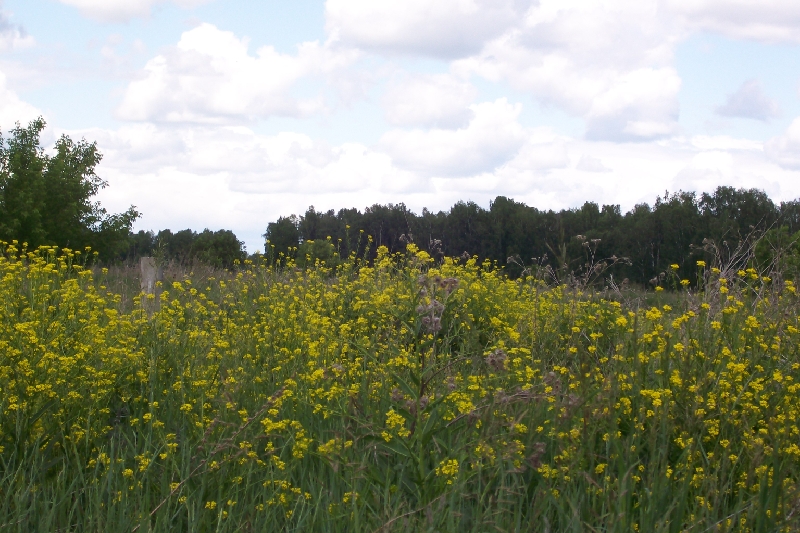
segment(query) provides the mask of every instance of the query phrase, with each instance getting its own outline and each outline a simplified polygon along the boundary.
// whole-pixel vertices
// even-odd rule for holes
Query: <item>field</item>
[[[800,309],[794,284],[749,271],[698,264],[700,287],[667,275],[666,289],[641,297],[547,285],[533,275],[510,281],[493,265],[452,259],[436,261],[410,244],[405,254],[390,255],[382,249],[372,265],[352,257],[336,267],[276,268],[245,261],[236,272],[187,272],[166,281],[156,295],[135,295],[116,272],[86,267],[85,253],[44,248],[23,254],[10,244],[0,258],[0,531],[319,531],[366,532],[387,531],[698,532],[800,530]]]

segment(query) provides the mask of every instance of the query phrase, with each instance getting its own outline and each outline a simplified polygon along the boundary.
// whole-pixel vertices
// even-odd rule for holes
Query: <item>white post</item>
[[[154,257],[140,257],[141,279],[141,290],[146,294],[154,294],[158,271],[156,265]]]
[[[149,298],[148,295],[156,295],[156,282],[162,280],[163,276],[163,270],[156,265],[155,257],[141,257],[140,261],[141,277],[140,282],[141,286],[141,290],[144,294],[142,304],[149,314],[158,307],[159,303],[156,298]]]

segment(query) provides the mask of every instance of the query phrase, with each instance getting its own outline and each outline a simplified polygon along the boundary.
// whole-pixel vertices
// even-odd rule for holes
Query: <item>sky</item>
[[[800,2],[789,0],[411,0],[400,2],[357,0],[0,0],[0,130],[4,133],[41,115],[49,124],[42,141],[49,147],[61,134],[96,142],[104,157],[96,172],[109,184],[97,197],[110,212],[120,212],[134,204],[143,215],[134,229],[232,229],[252,253],[262,248],[267,223],[314,206],[318,211],[401,202],[414,211],[447,209],[458,201],[473,201],[485,207],[499,194],[545,210],[578,207],[586,201],[620,205],[624,211],[672,191],[712,192],[719,185],[763,189],[775,202],[800,198]]]

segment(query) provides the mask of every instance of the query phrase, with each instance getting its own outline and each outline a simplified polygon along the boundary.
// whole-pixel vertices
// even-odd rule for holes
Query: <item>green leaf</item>
[[[437,436],[434,435],[432,438],[434,442],[440,446],[444,451],[445,455],[449,454],[449,453],[451,449],[444,441]]]
[[[404,392],[412,397],[415,401],[418,399],[418,395],[417,391],[410,386],[405,380],[398,375],[392,372],[391,376],[397,383]],[[417,381],[416,383],[417,387],[419,384]]]
[[[405,457],[409,458],[413,457],[411,451],[405,443],[405,442],[400,439],[394,436],[390,441],[386,442],[384,439],[383,446],[389,450]]]
[[[438,423],[441,418],[439,415],[439,409],[433,409],[430,413],[429,417],[420,433],[420,437],[422,444],[426,446],[430,441],[432,437],[435,432],[442,429],[441,427],[436,427]]]

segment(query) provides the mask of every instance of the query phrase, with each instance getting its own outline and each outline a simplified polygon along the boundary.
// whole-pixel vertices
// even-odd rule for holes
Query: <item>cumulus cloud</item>
[[[711,192],[722,185],[740,188],[757,188],[763,190],[771,197],[778,200],[794,198],[798,193],[797,186],[793,184],[794,177],[770,165],[762,150],[744,150],[738,151],[708,150],[693,154],[687,164],[675,176],[669,189],[673,191],[680,190],[701,192]]]
[[[299,45],[297,55],[280,54],[271,46],[262,47],[253,55],[248,54],[248,40],[236,37],[233,33],[220,30],[210,24],[203,24],[184,33],[176,46],[148,61],[139,79],[129,83],[117,112],[119,118],[126,120],[164,122],[225,123],[245,121],[273,115],[288,116],[304,116],[323,109],[325,105],[320,94],[304,99],[296,96],[297,83],[306,77],[325,75],[352,62],[357,55],[352,52],[334,52],[314,41]]]
[[[144,215],[137,227],[142,229],[165,228],[230,228],[246,242],[251,252],[263,246],[261,235],[269,222],[281,215],[301,213],[311,204],[321,208],[362,207],[377,202],[397,202],[398,193],[409,199],[417,195],[431,195],[431,184],[429,178],[398,168],[390,156],[358,143],[330,144],[303,134],[287,132],[274,135],[260,135],[245,127],[230,127],[145,124],[129,124],[115,130],[96,129],[66,132],[74,137],[84,137],[96,140],[105,156],[97,172],[111,185],[101,192],[99,199],[110,210],[121,210],[133,203]]]
[[[23,27],[13,24],[6,13],[2,11],[2,1],[0,1],[0,52],[8,51],[14,49],[29,47],[33,45],[35,41],[32,36],[27,34]]]
[[[766,121],[779,115],[779,108],[777,102],[766,96],[759,81],[754,79],[751,79],[744,82],[736,92],[728,95],[725,104],[716,108],[715,112],[719,115],[727,117],[749,118],[757,120]]]
[[[603,164],[602,160],[596,157],[584,154],[578,162],[575,168],[578,170],[586,172],[611,172],[611,170]]]
[[[12,91],[7,87],[7,79],[4,73],[0,71],[0,130],[7,131],[14,127],[15,123],[19,122],[24,125],[43,114],[41,111],[32,105],[22,100]]]
[[[299,133],[287,132],[266,136],[257,134],[245,127],[165,127],[152,124],[133,124],[117,130],[96,130],[81,132],[96,140],[104,152],[104,165],[138,174],[149,174],[165,168],[172,168],[197,176],[224,176],[230,189],[238,193],[259,194],[273,193],[296,194],[346,193],[368,188],[405,193],[412,184],[416,190],[425,188],[424,180],[393,167],[390,157],[358,143],[345,143],[335,146]]]
[[[695,31],[712,31],[737,38],[800,42],[800,4],[786,0],[617,0],[598,2],[575,0],[512,1],[448,0],[432,3],[418,0],[397,4],[351,0],[328,0],[326,4],[327,30],[333,38],[370,51],[407,53],[456,59],[450,71],[463,80],[474,74],[493,82],[508,82],[513,88],[527,92],[544,105],[553,105],[586,121],[586,137],[593,140],[638,141],[669,137],[678,131],[680,77],[674,65],[674,46]],[[778,113],[777,104],[765,96],[755,81],[742,87],[718,112],[726,116],[744,116],[764,121]],[[411,98],[394,102],[397,113],[387,112],[387,118],[397,125],[436,124],[435,119],[418,119],[410,110],[425,114],[426,102],[417,100],[417,106],[409,105]],[[454,89],[450,89],[457,102],[463,94]],[[398,117],[407,117],[408,123],[402,123]]]
[[[454,62],[453,72],[460,75],[476,74],[490,81],[507,81],[516,89],[527,92],[546,105],[554,105],[587,121],[587,136],[592,139],[645,140],[671,135],[677,129],[679,77],[673,65],[673,47],[678,38],[670,18],[660,13],[656,1],[621,0],[616,2],[591,2],[543,0],[531,7],[521,24],[486,44],[477,55]]]
[[[148,16],[153,6],[162,3],[172,2],[182,7],[193,7],[207,2],[209,0],[57,0],[62,3],[77,8],[86,17],[105,22],[123,22],[135,18]]]
[[[546,128],[527,130],[525,143],[513,158],[503,167],[522,173],[535,174],[539,176],[544,176],[554,169],[563,169],[568,167],[570,162],[568,144],[573,140],[558,135]]]
[[[741,138],[737,138],[725,135],[717,135],[713,136],[703,135],[698,135],[691,138],[690,143],[692,147],[701,150],[740,151],[763,152],[764,148],[764,143],[759,141]]]
[[[474,102],[478,91],[469,83],[447,74],[433,74],[435,75],[402,76],[392,81],[383,96],[383,102],[386,120],[391,124],[399,126],[431,126],[443,128],[456,128],[465,126],[473,116],[473,111],[468,107]]]
[[[783,135],[772,138],[765,144],[765,150],[770,159],[781,167],[787,169],[800,170],[800,117],[794,119]]]
[[[517,120],[522,108],[520,104],[510,104],[504,97],[494,102],[486,102],[470,106],[474,116],[467,126],[456,130],[438,129],[390,130],[383,135],[379,143],[381,149],[392,156],[393,161],[400,167],[430,175],[462,176],[493,170],[513,157],[524,143],[526,136],[524,129]]]
[[[701,152],[693,157],[689,163],[677,173],[673,182],[672,190],[697,191],[710,191],[716,188],[716,184],[729,182],[733,175],[734,156],[730,152],[713,150]]]
[[[593,99],[587,116],[587,137],[591,139],[640,140],[664,137],[676,132],[678,128],[678,104],[677,97],[681,82],[677,72],[672,68],[651,69],[646,68],[633,71],[618,77],[608,88]]]
[[[792,0],[664,0],[664,10],[680,17],[682,25],[689,30],[715,32],[734,38],[750,39],[765,42],[800,42],[800,4]]]
[[[438,0],[434,2],[427,0],[407,0],[403,2],[378,2],[367,0],[327,0],[325,7],[327,32],[341,41],[364,49],[386,52],[407,53],[447,58],[462,57],[479,51],[483,42],[499,35],[509,27],[517,23],[533,0]]]
[[[306,136],[293,137],[288,145],[279,135],[261,174],[248,176],[240,173],[231,179],[231,189],[244,192],[297,194],[304,190],[306,194],[357,194],[362,191],[369,190],[392,194],[423,192],[429,188],[429,180],[413,173],[396,168],[388,155],[374,151],[359,143],[347,143],[334,147],[314,141]]]

